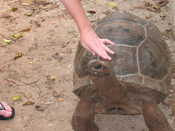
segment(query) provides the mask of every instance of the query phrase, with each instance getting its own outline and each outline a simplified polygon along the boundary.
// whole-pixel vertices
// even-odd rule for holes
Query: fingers
[[[99,44],[103,51],[103,54],[101,54],[103,58],[104,57],[105,59],[111,60],[111,57],[109,56],[109,54],[114,54],[114,51],[111,50],[109,47],[106,46],[106,44],[111,44],[111,45],[114,45],[115,43],[107,39],[101,39],[101,41],[100,44]],[[108,53],[110,53],[108,54]]]
[[[106,52],[99,46],[94,46],[92,50],[94,51],[92,52],[96,52],[94,53],[104,59],[109,59],[110,61],[110,59]]]
[[[109,42],[109,41],[105,39],[106,40],[101,39],[98,41],[94,42],[92,48],[91,46],[91,50],[93,50],[96,54],[104,59],[111,60],[111,58],[108,54],[108,53],[113,54],[114,54],[114,52],[108,48],[105,44],[105,42]]]
[[[108,39],[102,39],[103,43],[114,45],[115,45],[115,43]]]
[[[97,50],[97,55],[103,58],[103,59],[110,60],[111,60],[111,57],[107,54],[105,50],[99,50],[98,52]]]
[[[114,50],[113,52],[108,46],[107,48],[106,44],[114,45],[115,43],[107,39],[102,39],[95,37],[96,38],[87,41],[86,39],[86,41],[82,40],[82,44],[84,48],[85,48],[94,55],[97,55],[104,59],[109,60],[111,60],[111,56],[110,58],[109,54],[114,54]]]
[[[103,47],[108,53],[113,54],[115,53],[104,44],[102,44]]]

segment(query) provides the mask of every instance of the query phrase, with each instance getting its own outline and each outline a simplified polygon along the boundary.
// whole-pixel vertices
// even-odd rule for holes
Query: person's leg
[[[8,120],[14,118],[15,114],[15,112],[14,108],[10,106],[5,102],[0,102],[0,120]]]

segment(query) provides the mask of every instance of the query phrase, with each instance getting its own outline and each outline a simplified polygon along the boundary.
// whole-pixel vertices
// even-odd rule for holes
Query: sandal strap
[[[1,102],[0,105],[0,110],[6,110],[3,104]]]

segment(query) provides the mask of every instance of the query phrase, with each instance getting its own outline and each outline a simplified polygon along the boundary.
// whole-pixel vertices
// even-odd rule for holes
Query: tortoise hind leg
[[[161,111],[157,105],[157,104],[147,102],[143,104],[143,113],[144,119],[146,124],[149,129],[149,131],[173,131],[173,130],[170,126],[167,120],[164,115]]]
[[[74,130],[75,131],[98,131],[98,127],[96,125],[94,121],[95,115],[95,103],[94,103],[90,100],[84,99],[80,99],[80,101],[77,106],[73,115],[72,120],[72,126]]]

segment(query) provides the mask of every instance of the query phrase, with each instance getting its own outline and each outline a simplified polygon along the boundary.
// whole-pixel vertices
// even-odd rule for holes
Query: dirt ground
[[[0,82],[0,99],[9,103],[16,108],[16,118],[10,121],[0,121],[0,131],[68,131],[72,131],[70,123],[72,114],[78,99],[72,92],[73,87],[72,82],[72,64],[77,44],[79,40],[79,34],[73,21],[63,6],[59,1],[51,0],[0,0]],[[98,0],[90,0],[86,1],[82,1],[88,16],[92,23],[117,9],[130,12],[155,23],[162,33],[171,50],[174,60],[175,45],[172,36],[171,24],[169,20],[169,5],[160,9],[160,11],[154,7],[146,8],[143,0],[116,0],[117,5],[113,6],[105,3],[108,1]],[[139,116],[134,117],[124,116],[97,116],[96,120],[102,131],[112,131],[116,130],[129,131],[146,131],[143,119]],[[169,121],[173,126],[173,120],[170,116]],[[175,83],[174,78],[172,82],[173,88]],[[154,9],[153,12],[149,10]],[[172,102],[172,108],[174,104]]]

